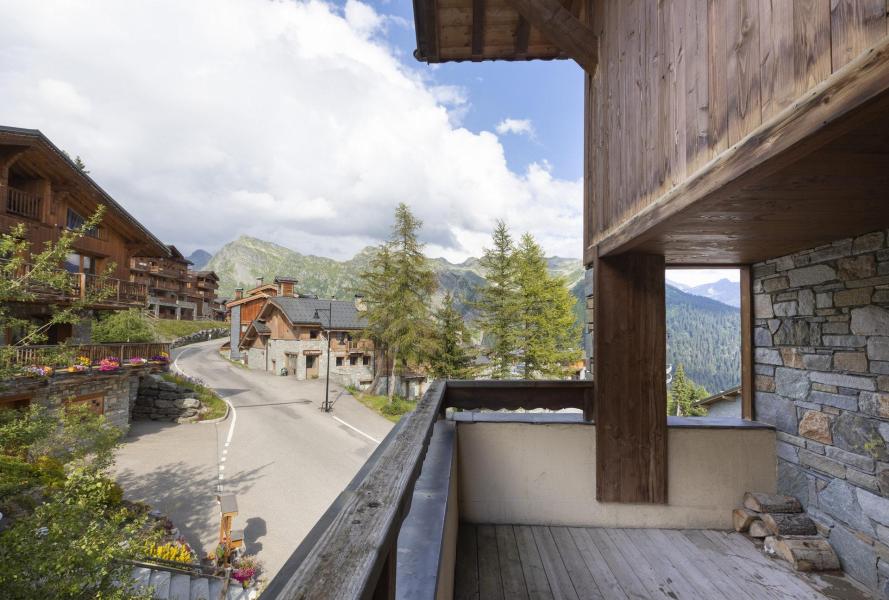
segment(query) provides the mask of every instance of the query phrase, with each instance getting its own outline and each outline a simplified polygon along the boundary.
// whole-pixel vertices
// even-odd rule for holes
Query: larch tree
[[[674,374],[668,393],[667,410],[669,416],[705,416],[707,412],[706,408],[694,404],[710,395],[707,390],[693,381],[686,375],[683,364],[679,363]]]
[[[389,373],[387,393],[391,401],[395,393],[394,378],[396,372],[405,370],[424,361],[430,353],[430,300],[437,287],[437,280],[423,253],[423,245],[417,237],[423,222],[413,215],[406,204],[400,203],[396,208],[391,238],[380,247],[367,272],[362,274],[363,290],[367,306],[368,332],[372,339],[380,343],[391,360],[392,368]]]
[[[473,377],[474,370],[473,366],[475,355],[472,349],[470,335],[462,316],[455,307],[452,294],[448,291],[444,297],[442,305],[434,314],[435,320],[433,339],[435,346],[429,358],[430,369],[434,377],[445,379],[468,379]]]
[[[491,376],[495,379],[504,379],[509,378],[517,361],[517,343],[519,303],[514,243],[506,225],[503,221],[498,221],[492,236],[492,248],[486,248],[480,262],[488,283],[480,290],[480,298],[476,305],[480,315],[479,321],[489,344],[485,354],[491,360],[492,370]]]
[[[564,377],[569,371],[570,364],[583,356],[577,342],[580,337],[574,314],[575,299],[569,291],[563,278],[549,274],[543,250],[530,233],[523,236],[514,255],[519,310],[517,316],[518,331],[516,337],[523,378],[530,379],[545,377]]]

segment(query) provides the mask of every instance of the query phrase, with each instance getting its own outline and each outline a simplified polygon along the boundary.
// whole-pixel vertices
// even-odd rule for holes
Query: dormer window
[[[68,208],[66,225],[67,229],[72,230],[78,229],[85,224],[86,220],[83,216],[72,208]],[[85,235],[95,238],[99,238],[99,230],[98,226],[86,231]]]

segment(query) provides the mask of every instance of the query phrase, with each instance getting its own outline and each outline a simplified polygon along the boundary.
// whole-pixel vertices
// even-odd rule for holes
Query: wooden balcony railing
[[[5,211],[10,214],[30,219],[40,219],[41,213],[42,198],[39,195],[14,188],[8,186]]]
[[[101,299],[96,302],[97,305],[138,305],[145,304],[148,296],[147,287],[143,284],[107,277],[83,273],[67,273],[70,280],[70,288],[61,290],[42,285],[33,285],[33,290],[39,297],[60,297],[72,300],[85,300],[90,296],[102,292]],[[16,277],[26,277],[34,266],[25,262],[17,270]]]
[[[96,364],[103,359],[109,357],[116,357],[124,363],[132,358],[143,358],[148,359],[165,353],[169,355],[170,345],[166,343],[115,343],[111,344],[88,344],[64,346],[65,354],[73,358],[84,356],[90,359],[91,363]],[[44,365],[45,356],[56,354],[60,346],[46,345],[16,346],[14,361],[20,365]],[[68,365],[48,365],[56,367]]]
[[[308,598],[396,598],[395,581],[396,546],[402,523],[409,512],[412,495],[432,434],[434,423],[449,408],[476,409],[554,409],[575,408],[583,410],[585,419],[592,420],[593,381],[435,381],[412,412],[405,415],[390,432],[346,488],[335,500],[263,592],[263,599],[286,600]]]

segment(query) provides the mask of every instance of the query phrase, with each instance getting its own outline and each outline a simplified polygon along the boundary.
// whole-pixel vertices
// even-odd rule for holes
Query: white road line
[[[343,425],[353,430],[361,435],[378,444],[381,441],[371,436],[359,429],[344,421],[336,416],[333,416],[332,418]]]
[[[221,398],[229,407],[232,417],[232,421],[229,428],[224,446],[223,455],[227,453],[227,450],[231,443],[237,420],[237,412],[234,406],[225,398]],[[177,356],[171,366],[174,371],[178,371],[182,375],[188,377],[184,370],[178,366],[178,361],[186,351],[191,350],[196,348],[184,348]],[[220,457],[220,462],[225,460],[225,457]],[[219,479],[223,480],[223,475],[219,474]],[[222,491],[222,486],[220,483],[219,488],[221,494]],[[224,469],[224,466],[219,465],[220,470]]]

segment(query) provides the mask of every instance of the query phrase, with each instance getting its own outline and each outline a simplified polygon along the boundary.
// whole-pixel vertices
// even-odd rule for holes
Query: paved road
[[[235,408],[226,420],[217,424],[170,425],[153,422],[134,422],[117,462],[118,478],[131,498],[144,500],[168,513],[187,538],[209,550],[215,547],[219,513],[214,500],[220,474],[224,493],[236,493],[240,512],[234,527],[244,528],[247,551],[260,554],[269,575],[274,574],[360,467],[393,425],[362,405],[338,386],[331,385],[331,397],[338,397],[331,414],[319,411],[324,392],[324,380],[301,381],[242,368],[223,359],[218,352],[219,340],[184,347],[178,354],[178,367],[189,375],[198,377],[226,398]],[[224,445],[231,433],[230,446]]]

